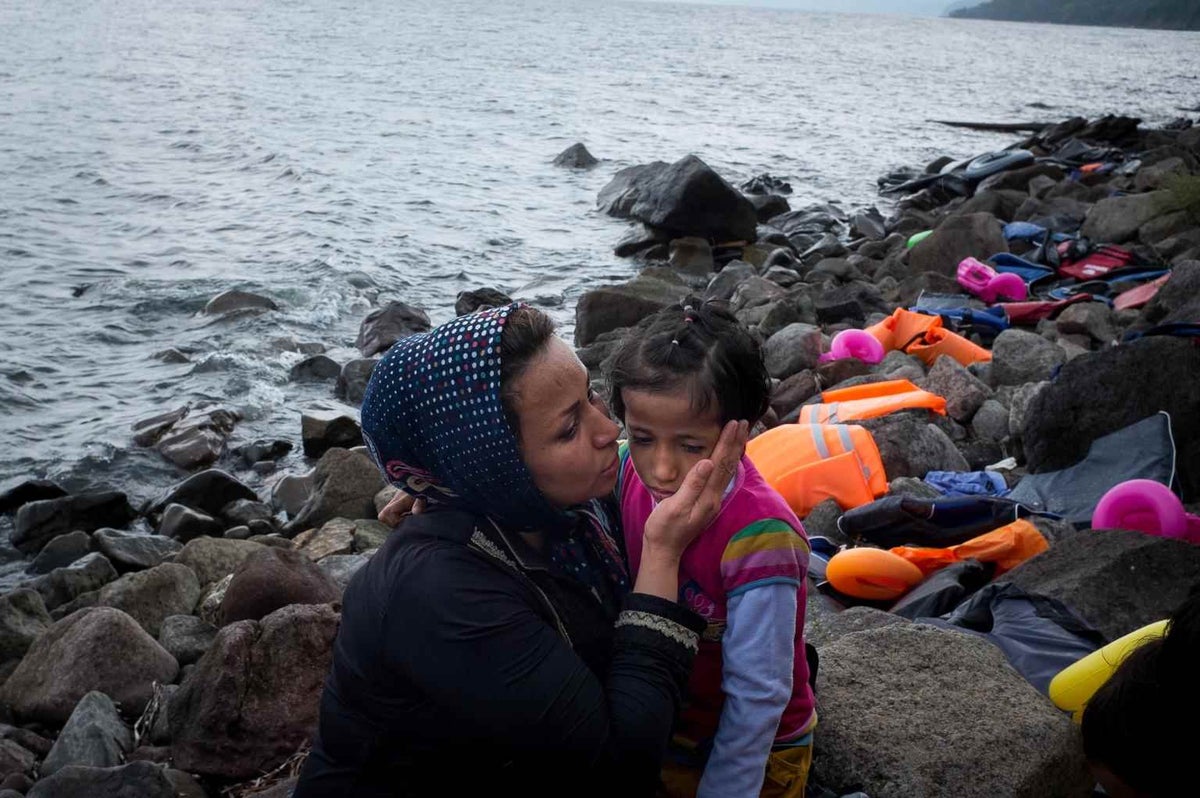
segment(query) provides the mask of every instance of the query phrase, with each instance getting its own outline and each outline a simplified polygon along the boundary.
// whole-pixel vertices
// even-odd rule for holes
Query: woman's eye
[[[579,423],[576,421],[571,424],[567,429],[561,432],[559,436],[561,440],[572,440],[577,434],[579,427]]]

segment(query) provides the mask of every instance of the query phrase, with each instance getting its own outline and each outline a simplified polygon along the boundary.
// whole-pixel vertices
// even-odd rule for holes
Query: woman
[[[363,439],[390,482],[427,503],[424,513],[410,517],[353,579],[344,594],[342,622],[322,703],[319,730],[294,798],[500,794],[510,789],[521,795],[652,795],[668,736],[680,703],[704,621],[676,603],[681,552],[714,515],[744,447],[748,425],[731,421],[711,459],[698,463],[675,498],[663,502],[646,524],[646,543],[636,584],[630,589],[608,503],[617,478],[617,428],[590,388],[586,371],[543,314],[516,304],[464,317],[396,344],[376,367],[363,401]]]

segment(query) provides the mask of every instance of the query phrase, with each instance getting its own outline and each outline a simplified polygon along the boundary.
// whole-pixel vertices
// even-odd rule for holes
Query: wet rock
[[[26,571],[32,574],[46,574],[57,568],[64,567],[80,559],[92,550],[92,536],[86,532],[80,530],[73,532],[59,535],[48,542],[36,556]]]
[[[250,467],[260,462],[280,460],[293,450],[293,444],[289,441],[276,439],[272,440],[261,439],[239,447],[233,450],[233,454],[239,457],[245,466]]]
[[[971,431],[979,439],[985,441],[1000,442],[1008,439],[1010,411],[995,399],[986,399],[971,420]]]
[[[382,308],[378,308],[367,315],[361,324],[355,346],[359,349],[364,359],[386,351],[398,340],[413,334],[425,332],[431,329],[430,319],[424,310],[399,301],[393,301]]]
[[[786,289],[796,285],[802,281],[801,275],[793,269],[783,266],[775,265],[770,267],[764,272],[763,277]]]
[[[25,798],[134,798],[176,798],[175,788],[162,766],[150,762],[136,761],[119,767],[99,768],[73,765],[64,767],[51,776],[38,781]]]
[[[301,432],[305,456],[315,458],[321,457],[332,448],[351,448],[363,445],[361,428],[357,419],[348,412],[332,407],[312,408],[301,415]]]
[[[575,143],[555,157],[551,164],[557,166],[578,169],[586,169],[594,166],[600,162],[587,150],[583,143]]]
[[[318,567],[330,578],[337,587],[340,593],[344,590],[355,573],[369,561],[370,557],[364,554],[344,554],[342,555],[332,555],[324,558],[317,563]]]
[[[195,608],[201,596],[200,584],[195,573],[189,567],[176,563],[164,563],[147,570],[128,574],[104,586],[100,591],[96,604],[122,610],[139,623],[153,638],[158,636],[164,619],[172,615],[190,614]]]
[[[801,323],[789,324],[767,340],[763,348],[765,361],[769,374],[773,377],[784,379],[805,369],[811,369],[815,367],[823,350],[823,336],[819,327]]]
[[[221,469],[209,469],[191,476],[159,498],[152,506],[150,514],[162,513],[169,504],[179,504],[210,516],[216,516],[224,506],[237,499],[242,498],[253,500],[257,498],[253,490]],[[115,524],[106,524],[102,526],[120,526]],[[165,534],[160,528],[160,534]]]
[[[238,311],[269,311],[278,310],[278,305],[270,298],[249,292],[237,290],[230,290],[213,297],[205,306],[202,312],[206,315],[223,315]]]
[[[53,623],[40,593],[30,588],[19,588],[0,595],[0,666],[23,657],[35,640],[43,634]]]
[[[376,519],[373,498],[385,485],[382,475],[366,452],[332,449],[321,458],[313,472],[313,489],[303,508],[286,527],[291,533],[319,526],[334,518],[361,519]]]
[[[329,605],[292,605],[273,612],[261,621],[239,621],[222,629],[213,645],[171,699],[168,712],[175,766],[190,773],[228,779],[247,779],[281,764],[311,737],[316,728],[320,695],[330,664],[339,616]]]
[[[334,518],[317,528],[305,531],[296,536],[293,541],[297,549],[302,552],[312,561],[318,561],[329,555],[348,554],[354,552],[355,521],[343,518]]]
[[[1189,341],[1168,336],[1150,336],[1119,347],[1106,349],[1074,359],[1065,365],[1057,378],[1032,401],[1021,432],[1031,473],[1061,469],[1083,458],[1093,440],[1160,411],[1170,413],[1177,450],[1177,475],[1185,502],[1200,500],[1200,379],[1200,351]]]
[[[124,527],[136,517],[124,493],[113,491],[85,493],[25,503],[17,511],[11,538],[11,543],[25,554],[36,554],[51,540],[59,535],[77,530],[91,532],[102,527]]]
[[[97,550],[108,558],[118,570],[146,569],[159,565],[182,548],[182,543],[178,540],[160,535],[148,535],[109,529],[102,529],[97,531],[93,537],[93,541]]]
[[[998,335],[993,345],[992,373],[997,385],[1019,385],[1048,379],[1054,374],[1055,370],[1066,362],[1066,356],[1062,349],[1038,335],[1023,330],[1009,329]]]
[[[806,265],[813,265],[824,259],[842,257],[848,253],[848,249],[834,233],[827,233],[820,236],[817,240],[801,250],[799,260]],[[803,236],[797,235],[788,239],[799,249]]]
[[[696,236],[719,242],[754,239],[757,220],[754,205],[696,156],[690,155],[672,164],[659,162],[623,169],[599,192],[597,207],[609,215],[640,220],[648,225],[669,231],[677,237]]]
[[[0,700],[11,706],[18,716],[55,726],[64,723],[80,699],[93,689],[106,694],[132,715],[140,714],[151,697],[153,682],[168,683],[173,682],[178,670],[177,662],[127,614],[109,607],[95,607],[78,611],[56,623],[32,645],[18,667],[0,689]]]
[[[952,419],[964,424],[969,423],[984,402],[992,396],[992,390],[968,371],[965,367],[949,356],[942,356],[937,360],[920,386],[926,390],[944,397],[947,401],[947,412]]]
[[[909,263],[912,273],[933,272],[949,276],[954,275],[960,262],[967,257],[985,259],[997,253],[1009,251],[1000,223],[991,214],[979,213],[949,217],[926,239],[909,251]]]
[[[245,540],[225,539],[202,537],[189,542],[175,557],[175,562],[191,569],[202,587],[213,583],[234,572],[245,558],[265,547],[261,544]]]
[[[172,503],[165,507],[158,530],[160,536],[176,540],[183,543],[204,536],[218,537],[222,534],[223,525],[209,515],[192,509],[182,504]]]
[[[258,621],[278,609],[293,604],[326,604],[340,600],[341,591],[337,584],[303,552],[271,548],[264,548],[245,559],[235,572],[221,602],[219,616],[223,626],[237,621],[248,620]]]
[[[764,223],[774,217],[790,212],[790,206],[786,198],[778,194],[755,194],[747,196],[754,208],[757,220]]]
[[[929,471],[968,471],[968,464],[946,433],[937,427],[908,415],[893,415],[861,421],[861,425],[870,430],[879,449],[885,472],[892,479],[903,476],[910,476],[923,479]]]
[[[313,473],[303,475],[289,474],[280,479],[273,489],[271,498],[273,507],[286,513],[289,518],[296,518],[311,494],[313,482]]]
[[[160,645],[176,659],[181,666],[196,662],[211,645],[217,634],[217,628],[198,617],[188,614],[166,616],[161,625],[158,638]]]
[[[371,358],[354,359],[343,366],[338,376],[335,388],[335,396],[348,403],[355,405],[361,404],[369,379],[378,360]]]
[[[117,573],[108,559],[101,554],[93,552],[68,566],[56,569],[47,574],[30,581],[27,585],[38,592],[41,596],[47,609],[51,610],[73,600],[82,594],[98,589],[117,578]]]
[[[1086,530],[1060,539],[1053,547],[1001,577],[1027,591],[1060,600],[1110,639],[1116,639],[1147,624],[1166,617],[1186,599],[1200,572],[1200,547],[1181,541],[1124,530]]]
[[[321,381],[336,378],[340,375],[342,368],[336,361],[324,354],[310,356],[292,366],[289,373],[289,380],[293,382]]]
[[[1157,191],[1146,193],[1113,197],[1099,201],[1089,211],[1082,229],[1082,235],[1094,241],[1118,244],[1124,243],[1132,238],[1140,227],[1156,217],[1176,209],[1170,192]]]
[[[1093,783],[1070,720],[1009,666],[1002,653],[987,641],[961,633],[908,623],[891,624],[885,617],[884,627],[839,636],[822,648],[817,690],[821,698],[821,733],[815,739],[814,780],[837,790],[860,789],[875,798],[926,796],[930,798],[992,798],[996,796],[1089,796]],[[880,711],[903,695],[904,711]]]
[[[850,233],[853,238],[865,238],[872,241],[880,241],[886,238],[887,234],[885,223],[883,217],[875,207],[853,215],[850,222]]]
[[[1108,344],[1117,337],[1112,322],[1112,311],[1104,302],[1085,302],[1068,306],[1059,315],[1055,323],[1059,333],[1064,335],[1077,334],[1086,334],[1096,341]]]
[[[730,300],[739,285],[744,281],[756,275],[756,271],[751,264],[736,260],[727,265],[711,279],[705,293],[705,299]]]
[[[614,247],[613,253],[619,257],[640,257],[645,260],[661,260],[666,258],[669,251],[667,247],[672,235],[666,231],[639,224],[632,226]]]
[[[68,495],[66,490],[50,480],[36,479],[31,479],[24,481],[5,491],[0,494],[0,514],[6,514],[15,512],[23,505],[32,502],[60,498]]]
[[[165,459],[182,469],[189,470],[210,465],[224,453],[227,442],[236,424],[237,415],[224,410],[217,410],[210,413],[175,425],[160,438],[154,447]]]
[[[707,239],[695,237],[673,239],[670,243],[669,258],[669,263],[671,267],[683,273],[706,277],[713,272],[715,266],[711,247]]]
[[[245,499],[238,499],[222,508],[220,515],[222,520],[228,524],[236,524],[249,525],[255,521],[272,521],[274,512],[270,506],[262,502]]]
[[[632,280],[622,284],[603,286],[586,292],[580,297],[576,309],[575,344],[585,346],[604,333],[618,328],[633,326],[642,319],[665,307],[678,303],[688,292],[688,286],[670,269],[648,268]]]
[[[132,750],[133,738],[132,731],[122,720],[112,700],[104,693],[93,691],[85,695],[75,707],[39,771],[41,778],[52,775],[68,765],[102,768],[120,765],[125,754]]]
[[[508,305],[513,301],[506,293],[493,288],[486,287],[474,290],[459,292],[456,298],[455,307],[455,316],[461,316],[481,309],[501,307]]]

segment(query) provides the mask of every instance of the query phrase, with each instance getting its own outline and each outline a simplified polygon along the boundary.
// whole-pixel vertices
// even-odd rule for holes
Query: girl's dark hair
[[[1164,637],[1138,646],[1089,700],[1082,716],[1081,729],[1085,753],[1089,761],[1103,765],[1132,789],[1153,797],[1195,794],[1196,782],[1194,725],[1200,708],[1200,593],[1194,588],[1190,598],[1173,613]]]
[[[611,406],[618,419],[624,419],[626,409],[621,392],[625,389],[644,390],[648,392],[669,392],[684,386],[689,390],[693,409],[701,413],[716,405],[722,425],[730,420],[748,420],[752,426],[768,409],[771,383],[758,342],[723,305],[688,297],[679,305],[666,308],[640,323],[625,339],[606,366]]]
[[[554,334],[554,323],[545,313],[526,305],[519,305],[507,317],[500,341],[500,396],[505,417],[514,434],[520,438],[519,417],[515,409],[516,393],[512,385],[525,371],[530,363],[547,345]]]

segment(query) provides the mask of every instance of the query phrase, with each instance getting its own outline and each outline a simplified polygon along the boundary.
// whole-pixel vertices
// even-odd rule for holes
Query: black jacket
[[[615,604],[558,571],[518,536],[503,533],[488,521],[455,510],[411,516],[351,581],[344,595],[342,621],[322,702],[319,730],[293,798],[346,798],[394,796],[582,795],[652,795],[666,743],[686,686],[702,620],[676,603],[641,594],[626,595],[618,617]]]

